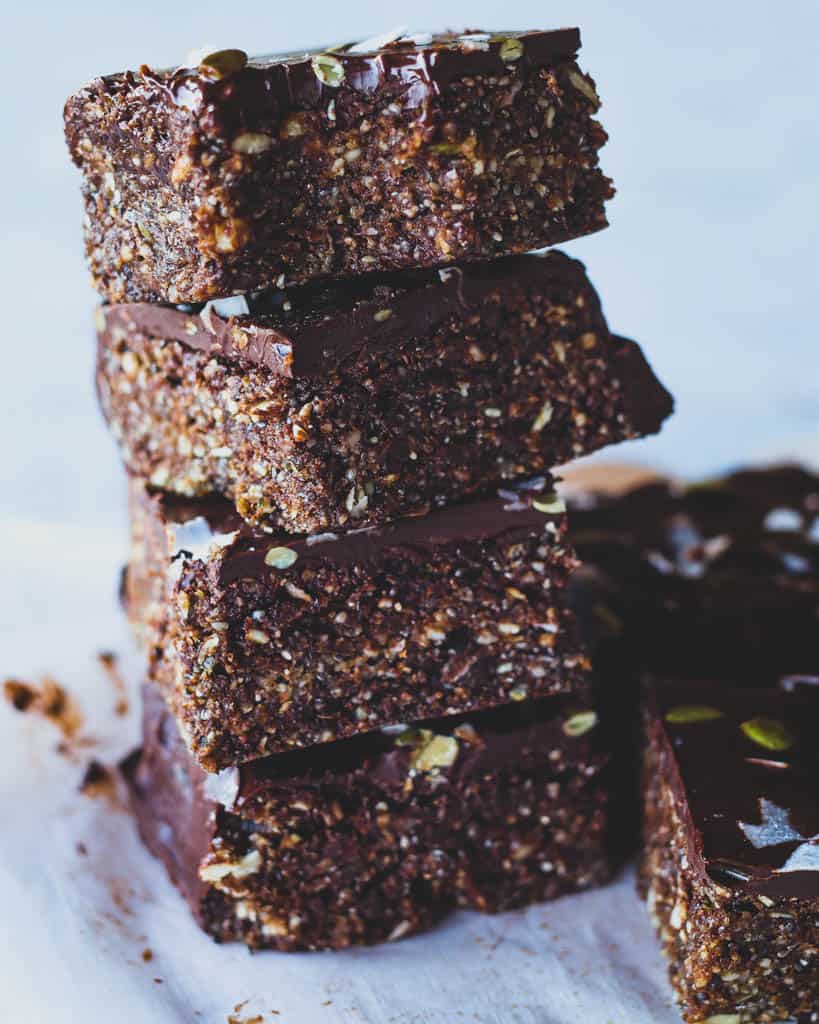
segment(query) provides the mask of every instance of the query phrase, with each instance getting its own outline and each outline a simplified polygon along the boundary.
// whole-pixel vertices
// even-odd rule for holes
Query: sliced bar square
[[[140,830],[149,849],[163,861],[203,929],[219,941],[240,940],[257,949],[332,949],[398,939],[427,928],[456,906],[495,913],[606,882],[611,872],[606,852],[606,758],[596,742],[594,713],[572,698],[560,697],[382,731],[302,751],[279,755],[208,776],[189,755],[172,716],[154,687],[146,687],[143,750],[126,765]]]
[[[641,880],[669,963],[672,983],[686,1021],[742,1024],[799,1018],[807,1021],[819,1005],[819,688],[802,688],[797,695],[775,690],[751,690],[673,682],[654,686],[646,714],[648,745],[645,775],[645,849]]]
[[[133,552],[126,579],[126,601],[132,620],[152,652],[154,676],[177,715],[190,749],[205,768],[216,770],[279,751],[333,741],[382,726],[468,711],[559,693],[583,694],[589,666],[566,599],[566,583],[576,561],[566,543],[564,507],[542,479],[488,497],[376,528],[300,537],[251,530],[223,499],[187,501],[149,492],[136,480],[132,487]]]
[[[580,621],[594,667],[595,687],[603,727],[607,730],[619,781],[612,787],[622,802],[616,814],[625,847],[635,847],[639,834],[640,687],[643,674],[672,675],[679,680],[708,680],[714,685],[772,688],[789,676],[793,681],[817,675],[817,624],[819,620],[819,476],[794,464],[747,468],[726,475],[689,484],[655,478],[624,491],[617,489],[618,469],[600,465],[591,480],[586,472],[569,487],[570,540],[582,562],[571,583],[572,605]]]
[[[270,294],[237,301],[188,310],[150,304],[105,305],[99,309],[98,391],[104,411],[130,470],[164,489],[191,496],[215,492],[230,498],[246,520],[304,533],[380,522],[456,500],[504,480],[535,475],[606,445],[657,431],[672,407],[671,398],[653,374],[635,343],[610,336],[597,296],[580,263],[556,252],[470,266]]]
[[[554,31],[388,38],[311,53],[249,58],[240,50],[221,51],[174,70],[142,69],[96,79],[69,98],[64,112],[70,154],[83,174],[87,254],[96,286],[107,301],[196,302],[270,287],[523,253],[606,227],[604,204],[614,191],[598,166],[598,151],[608,137],[593,116],[600,106],[593,81],[577,67],[578,29]]]

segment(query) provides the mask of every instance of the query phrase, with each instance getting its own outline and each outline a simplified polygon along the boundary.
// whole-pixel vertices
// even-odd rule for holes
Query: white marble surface
[[[814,79],[819,49],[819,9],[814,1],[663,4],[607,0],[499,5],[482,0],[413,0],[412,26],[525,27],[580,23],[584,36],[583,63],[598,79],[611,140],[603,159],[619,188],[609,231],[567,247],[586,262],[614,328],[639,339],[678,400],[678,413],[660,438],[620,449],[612,457],[644,460],[681,473],[710,472],[748,459],[819,454],[819,405],[815,265],[817,244],[816,183],[819,148]],[[240,950],[217,950],[198,936],[159,870],[137,846],[131,823],[75,796],[80,767],[54,755],[54,736],[43,723],[24,722],[5,706],[0,711],[3,770],[0,774],[0,940],[3,1019],[61,1022],[223,1022],[234,1004],[250,997],[245,1013],[264,1010],[264,1020],[433,1024],[469,1021],[539,1024],[671,1024],[675,1019],[646,921],[627,880],[602,892],[494,920],[462,917],[429,938],[344,957],[249,957]],[[147,63],[172,64],[195,46],[287,49],[370,34],[404,18],[376,2],[291,4],[170,4],[153,0],[121,5],[81,1],[20,5],[4,12],[2,160],[3,366],[0,407],[2,437],[0,641],[3,674],[53,672],[80,697],[96,732],[114,748],[127,746],[127,724],[113,725],[110,694],[93,659],[97,648],[127,645],[114,599],[115,573],[125,554],[123,484],[116,457],[95,410],[92,385],[92,294],[81,259],[79,182],[62,145],[60,111],[67,93],[94,74]],[[111,909],[111,880],[130,886],[124,909]],[[157,953],[150,966],[138,959],[143,942]],[[78,836],[90,847],[87,863],[74,854]]]

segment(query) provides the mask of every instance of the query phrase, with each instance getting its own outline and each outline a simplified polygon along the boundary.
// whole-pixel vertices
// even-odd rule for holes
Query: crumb
[[[112,780],[110,773],[106,767],[100,762],[94,759],[89,762],[80,784],[80,792],[87,796],[94,797],[101,794],[110,787]]]
[[[160,977],[155,977],[152,981],[156,984],[162,984],[164,983],[164,979]]]
[[[36,694],[34,688],[23,682],[12,679],[8,679],[4,681],[4,694],[6,698],[18,712],[26,712],[35,700]]]
[[[95,759],[90,761],[83,776],[79,789],[81,794],[92,799],[102,799],[109,803],[113,808],[120,808],[120,803],[118,781],[116,774],[100,762]]]
[[[88,855],[88,851],[87,847],[84,842],[78,841],[75,847],[77,854],[84,857]]]
[[[227,1024],[264,1024],[264,1018],[262,1014],[258,1014],[247,1018],[238,1016],[239,1014],[249,1001],[247,999],[240,1002],[235,1005],[233,1014],[229,1014],[227,1018]],[[279,1011],[270,1011],[277,1015]]]
[[[115,715],[122,716],[127,714],[129,710],[128,687],[118,667],[117,655],[109,651],[100,651],[97,656],[98,660],[114,689],[116,697],[115,708]]]
[[[127,883],[117,879],[108,879],[108,885],[112,903],[118,911],[127,917],[132,917],[134,912],[131,906],[131,901],[134,897],[134,891]]]
[[[82,727],[82,716],[75,702],[52,676],[44,675],[38,685],[11,678],[4,680],[3,692],[6,699],[18,711],[24,713],[35,713],[52,722],[62,733],[66,740],[72,740]]]
[[[153,960],[153,953],[151,949],[146,947],[141,953],[141,957],[143,962],[148,963]]]

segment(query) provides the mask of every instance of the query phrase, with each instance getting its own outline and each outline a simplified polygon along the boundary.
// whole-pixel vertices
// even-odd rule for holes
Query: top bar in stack
[[[69,99],[64,113],[70,153],[84,176],[87,252],[97,288],[107,300],[188,302],[313,280],[495,257],[561,242],[606,227],[604,204],[614,191],[598,167],[598,152],[607,136],[593,116],[600,105],[592,80],[577,68],[578,29],[543,32],[387,37],[316,53],[249,58],[240,50],[223,50],[177,70],[128,72],[94,80]]]

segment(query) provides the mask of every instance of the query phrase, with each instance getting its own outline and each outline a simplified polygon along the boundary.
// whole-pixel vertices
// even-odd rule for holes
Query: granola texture
[[[648,745],[645,764],[645,849],[641,870],[641,886],[667,958],[672,984],[685,1021],[718,1024],[764,1024],[792,1019],[811,1022],[819,1005],[819,860],[810,853],[816,840],[798,830],[809,820],[793,808],[806,782],[785,782],[784,805],[791,794],[790,813],[783,822],[770,802],[759,801],[754,815],[742,813],[758,792],[743,785],[736,800],[725,799],[725,765],[708,754],[726,721],[720,718],[682,725],[670,736],[655,705],[647,713]],[[775,754],[758,743],[746,742],[743,754],[759,753],[758,766],[744,771],[756,782],[767,773],[790,773],[790,753]],[[686,730],[702,752],[703,766],[695,777],[678,763],[679,730]],[[754,836],[754,845],[744,839],[741,857],[725,857],[725,842],[713,843],[721,827]],[[690,805],[687,794],[702,802],[702,791],[717,787],[720,799],[707,818]],[[815,762],[816,692],[811,704],[794,713],[813,723],[812,742]],[[688,689],[688,701],[710,700],[708,688]],[[816,769],[807,781],[813,792],[812,815],[816,825]],[[677,715],[702,713],[702,704],[678,706]],[[742,699],[750,716],[755,708],[754,693],[745,690]],[[723,705],[718,697],[711,711],[720,711]],[[805,870],[796,870],[795,857],[800,858]]]
[[[72,158],[82,172],[87,255],[96,287],[108,301],[192,302],[275,286],[520,253],[598,230],[606,225],[604,204],[614,191],[598,166],[598,152],[607,136],[594,117],[600,104],[592,80],[577,67],[578,30],[496,35],[436,36],[420,44],[404,37],[362,52],[343,46],[332,53],[249,59],[240,51],[224,51],[192,67],[166,71],[141,70],[96,79],[69,98],[65,110],[66,137]]]
[[[126,586],[128,612],[151,651],[153,675],[176,714],[193,755],[211,771],[279,751],[331,741],[383,726],[559,693],[585,693],[588,664],[563,592],[576,560],[565,543],[562,507],[539,481],[518,490],[378,528],[306,538],[261,533],[243,525],[227,502],[182,502],[148,492],[135,480],[132,495],[133,548]]]
[[[606,812],[605,756],[596,745],[593,716],[578,736],[578,703],[562,698],[440,720],[274,757],[209,777],[190,758],[171,714],[154,688],[146,688],[143,751],[126,765],[141,834],[149,849],[164,862],[202,928],[218,941],[240,940],[257,949],[332,949],[399,939],[428,928],[456,907],[494,913],[603,883],[610,873],[605,844]]]
[[[403,276],[374,288],[280,296],[277,310],[204,323],[200,316],[124,306],[101,308],[97,376],[100,403],[129,469],[157,486],[190,497],[216,492],[230,498],[247,522],[302,532],[370,525],[447,504],[505,480],[531,477],[606,445],[657,431],[673,404],[634,343],[610,335],[597,297],[581,265],[559,253],[503,260],[486,268],[450,270],[451,279],[441,282],[437,275]],[[274,352],[278,372],[259,364]],[[221,335],[229,336],[230,358],[225,358]],[[287,348],[289,363],[277,358]]]

